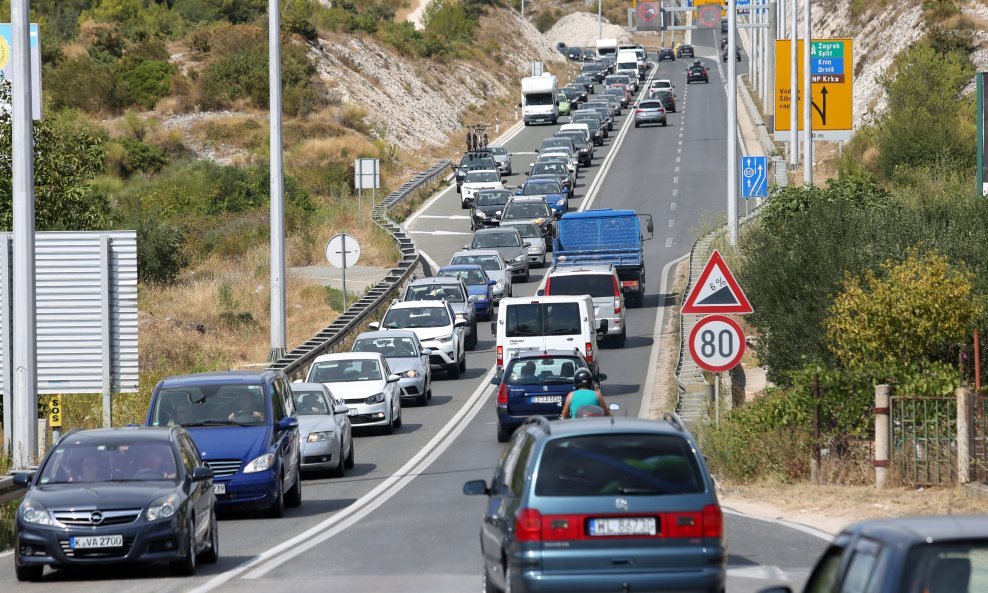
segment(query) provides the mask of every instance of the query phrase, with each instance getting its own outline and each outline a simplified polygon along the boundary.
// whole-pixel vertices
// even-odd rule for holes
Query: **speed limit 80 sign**
[[[690,354],[699,367],[711,372],[722,372],[731,369],[740,362],[744,354],[746,347],[743,331],[739,324],[729,317],[718,315],[710,315],[700,320],[694,327],[690,333],[688,343]]]

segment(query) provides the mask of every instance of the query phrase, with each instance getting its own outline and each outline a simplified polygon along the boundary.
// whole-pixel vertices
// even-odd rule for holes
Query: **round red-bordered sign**
[[[746,349],[745,338],[741,326],[731,318],[719,315],[711,315],[700,320],[690,332],[688,343],[690,354],[699,367],[711,372],[723,372],[731,369],[741,361]]]
[[[715,28],[719,23],[721,18],[722,8],[720,5],[710,4],[705,5],[701,5],[696,8],[698,26],[702,28]]]
[[[642,21],[652,21],[656,19],[658,15],[657,2],[639,2],[637,8],[638,18]]]

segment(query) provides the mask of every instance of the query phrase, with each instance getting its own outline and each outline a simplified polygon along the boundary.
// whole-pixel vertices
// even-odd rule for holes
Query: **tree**
[[[105,153],[102,141],[71,111],[59,117],[49,116],[33,124],[36,225],[37,230],[92,230],[106,228],[109,210],[108,199],[88,183],[104,169]],[[12,120],[9,110],[3,108],[0,112],[0,196],[0,229],[7,231],[12,229]],[[0,105],[9,105],[11,101],[11,89],[9,81],[3,80],[0,84]]]

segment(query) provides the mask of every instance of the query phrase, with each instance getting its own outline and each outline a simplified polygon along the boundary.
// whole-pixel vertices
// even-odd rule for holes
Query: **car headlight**
[[[486,218],[486,214],[483,211],[479,210],[475,210],[475,215],[477,218],[484,219]]]
[[[513,258],[512,258],[511,262],[514,263],[523,263],[526,259],[524,255],[520,255]]]
[[[447,343],[452,341],[453,337],[452,335],[447,335],[449,336],[442,336],[435,338],[436,341],[440,343]]]
[[[555,204],[556,206],[563,207],[566,205],[566,199],[564,198],[560,198],[562,199],[557,200]]]
[[[504,289],[505,285],[505,284],[504,280],[498,280],[494,286],[495,288],[500,290]]]
[[[380,403],[384,401],[384,392],[378,392],[367,398],[366,397],[365,403],[373,404],[376,403]]]
[[[148,506],[146,514],[148,521],[155,521],[163,519],[167,519],[175,515],[177,508],[177,496],[173,493],[157,499]]]
[[[406,378],[414,378],[418,376],[418,372],[413,369],[409,369],[400,374],[401,377]]]
[[[331,440],[333,433],[332,431],[323,431],[319,432],[313,432],[308,434],[307,441],[309,443],[314,443],[326,441]]]
[[[502,215],[502,211],[496,211],[495,213],[495,217],[500,217]]]
[[[469,295],[468,300],[470,302],[475,302],[482,299],[480,295]]]
[[[246,465],[243,471],[246,474],[264,471],[271,468],[275,462],[275,455],[271,453],[267,453],[256,458]]]
[[[39,503],[26,500],[21,504],[20,511],[22,520],[29,524],[50,526],[54,524],[49,512],[45,506]]]

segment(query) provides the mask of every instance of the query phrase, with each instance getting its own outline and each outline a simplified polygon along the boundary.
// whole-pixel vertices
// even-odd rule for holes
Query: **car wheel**
[[[276,498],[275,500],[268,509],[267,513],[270,518],[280,518],[284,516],[285,505],[284,494],[284,478],[280,477],[276,486]]]
[[[461,374],[462,373],[466,371],[466,358],[464,353],[464,357],[460,360],[458,368]]]
[[[489,571],[485,565],[482,576],[482,589],[483,593],[500,593],[494,585],[489,577]]]
[[[343,443],[341,438],[339,455],[338,456],[338,462],[336,466],[329,471],[330,475],[334,477],[345,477],[345,466],[343,452],[344,448]]]
[[[622,348],[625,346],[626,340],[626,328],[623,328],[621,334],[614,339],[614,343],[615,347]]]
[[[639,128],[640,125],[638,121],[635,121],[634,127],[637,128]]]
[[[513,431],[499,424],[497,426],[497,440],[500,444],[509,441]]]
[[[433,395],[432,391],[431,378],[430,376],[428,383],[429,383],[427,391],[427,400],[431,400]]]
[[[355,456],[354,445],[351,437],[350,448],[348,454],[345,459],[344,466],[348,469],[353,469],[355,462]]]
[[[301,507],[302,501],[302,493],[301,472],[298,466],[295,471],[295,482],[292,488],[285,497],[285,506],[293,508]]]
[[[210,537],[208,546],[201,555],[201,562],[211,564],[218,562],[219,557],[219,538],[216,514],[215,510],[211,512],[210,521]]]
[[[458,362],[450,363],[446,368],[447,374],[449,379],[456,380],[460,378],[460,367]]]
[[[15,563],[15,572],[17,580],[21,582],[36,582],[42,580],[44,569],[44,565],[19,565]]]
[[[188,539],[186,553],[184,558],[180,560],[171,562],[170,567],[172,573],[181,576],[191,576],[195,573],[196,567],[196,547],[194,523],[190,520],[187,526]]]
[[[383,434],[390,435],[394,434],[395,428],[394,423],[393,412],[391,417],[386,425],[382,427]]]
[[[469,337],[467,338],[465,346],[467,350],[474,350],[476,347],[478,339],[477,328],[477,324],[475,319],[471,326],[471,332]]]
[[[402,413],[401,408],[399,405],[398,411],[393,423],[394,428],[397,429],[401,427],[402,425]]]

